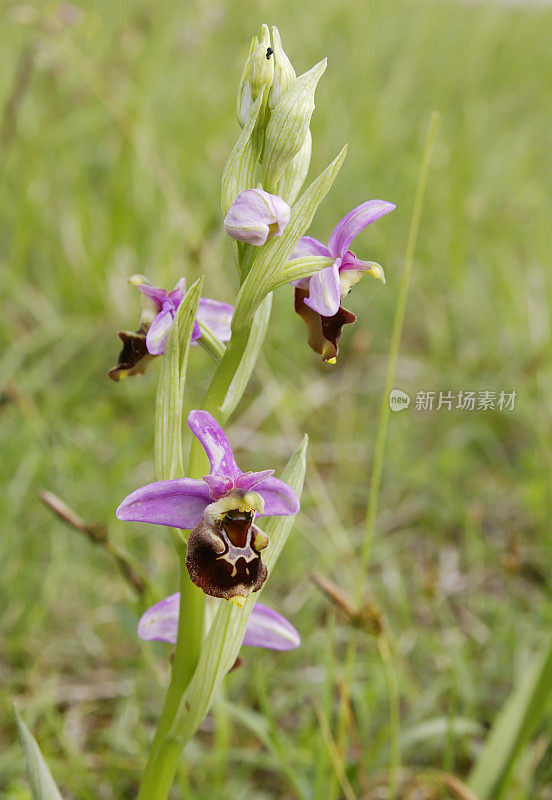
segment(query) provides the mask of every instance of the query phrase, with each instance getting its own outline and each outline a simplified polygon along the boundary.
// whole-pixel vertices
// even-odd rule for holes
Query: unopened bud
[[[274,62],[269,30],[267,25],[263,24],[261,28],[261,35],[259,40],[257,40],[250,59],[249,66],[249,79],[253,101],[256,99],[264,84],[268,87],[272,85],[274,74]]]
[[[268,99],[268,106],[271,111],[274,108],[282,95],[285,93],[291,84],[296,78],[296,73],[290,61],[282,47],[280,35],[277,27],[273,26],[272,33],[274,60],[274,73],[273,80]]]
[[[232,238],[258,246],[263,246],[269,237],[280,236],[289,221],[290,213],[289,205],[279,197],[271,194],[261,189],[247,189],[238,196],[230,208],[225,218],[224,223],[227,232]]]
[[[263,183],[269,191],[277,191],[279,181],[286,167],[304,145],[315,106],[314,97],[317,84],[326,67],[326,58],[307,72],[297,78],[280,98],[272,112],[266,129],[263,159],[264,179]]]
[[[242,72],[237,97],[237,116],[240,124],[243,128],[248,120],[255,101],[265,85],[265,99],[263,103],[266,110],[269,89],[272,85],[274,74],[274,61],[268,26],[264,23],[261,28],[261,34],[259,38],[253,37],[248,55]],[[263,112],[261,119],[265,125],[267,115]]]
[[[257,42],[257,38],[253,36],[248,56],[244,65],[237,94],[237,115],[241,128],[247,123],[253,104],[253,100],[249,78],[249,69],[251,58]]]

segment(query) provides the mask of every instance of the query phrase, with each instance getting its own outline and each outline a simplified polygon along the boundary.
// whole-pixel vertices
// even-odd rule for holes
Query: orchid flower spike
[[[118,519],[164,525],[190,531],[186,563],[191,580],[208,595],[231,600],[241,607],[247,595],[260,589],[267,577],[267,571],[259,553],[269,544],[268,536],[253,523],[256,516],[293,515],[299,510],[298,498],[291,487],[273,476],[274,470],[270,469],[259,472],[242,472],[236,462],[230,445],[222,429],[209,412],[196,409],[188,415],[188,425],[201,443],[210,461],[211,471],[200,480],[186,478],[155,482],[133,492],[121,503],[116,512]]]
[[[171,292],[153,287],[143,275],[134,275],[128,281],[143,293],[139,330],[135,332],[127,331],[119,331],[118,335],[123,343],[117,365],[110,370],[108,374],[113,380],[118,381],[128,376],[145,372],[149,362],[156,356],[163,355],[167,338],[177,310],[185,294],[185,279],[181,278]],[[198,323],[206,324],[221,342],[227,342],[231,335],[230,325],[234,309],[231,305],[211,299],[200,298],[198,312],[192,334],[191,343],[195,345],[202,334]]]
[[[262,246],[270,238],[280,236],[289,222],[290,214],[290,207],[283,199],[258,188],[250,188],[239,194],[226,215],[224,223],[227,232],[232,238],[258,246]]]
[[[378,263],[359,260],[349,248],[355,238],[364,228],[395,209],[395,204],[377,199],[368,201],[356,207],[338,222],[329,238],[327,246],[311,236],[301,238],[290,256],[291,260],[308,254],[334,258],[333,264],[310,277],[295,282],[295,310],[303,319],[307,327],[309,345],[327,361],[334,363],[338,352],[338,345],[343,325],[355,322],[356,316],[341,306],[341,301],[366,272],[385,283],[384,271]]]
[[[256,603],[253,607],[246,629],[242,645],[247,646],[260,647],[282,651],[294,649],[300,646],[301,640],[297,631],[286,618],[264,605]],[[165,598],[147,610],[138,622],[138,636],[144,641],[159,641],[176,644],[178,627],[180,599],[180,593],[176,593]]]

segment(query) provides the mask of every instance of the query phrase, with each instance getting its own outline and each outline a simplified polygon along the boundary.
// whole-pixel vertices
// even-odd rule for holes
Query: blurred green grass
[[[396,385],[406,391],[517,390],[514,412],[406,412],[392,416],[377,532],[366,595],[377,602],[389,625],[400,686],[405,762],[412,771],[433,765],[465,777],[481,737],[533,651],[547,636],[552,618],[550,516],[551,419],[550,288],[552,10],[449,2],[265,2],[88,2],[73,25],[70,6],[6,4],[0,40],[0,104],[5,108],[0,135],[1,382],[0,473],[5,489],[1,520],[0,788],[9,799],[27,797],[9,706],[15,696],[69,798],[132,798],[166,680],[168,651],[136,642],[137,605],[106,556],[53,519],[37,500],[38,488],[53,489],[86,518],[108,520],[113,536],[146,564],[161,592],[175,591],[177,567],[164,531],[116,523],[112,511],[126,493],[152,477],[152,413],[156,372],[115,386],[105,377],[118,352],[115,330],[135,325],[138,301],[124,281],[131,272],[144,272],[159,286],[206,273],[206,295],[231,301],[234,281],[230,253],[221,228],[218,191],[221,170],[238,130],[234,115],[235,90],[250,37],[263,21],[280,26],[285,48],[299,73],[327,54],[330,63],[317,93],[311,178],[349,141],[348,159],[311,232],[323,240],[343,213],[370,196],[393,200],[399,209],[356,241],[358,255],[382,262],[389,280],[384,290],[366,280],[353,293],[350,305],[360,320],[346,332],[338,365],[332,370],[317,362],[305,344],[302,323],[291,311],[290,292],[278,292],[263,362],[230,432],[245,468],[283,464],[303,430],[311,436],[311,465],[303,511],[265,597],[293,620],[303,636],[302,649],[285,655],[247,651],[244,666],[227,680],[227,694],[235,709],[228,752],[212,744],[212,719],[190,748],[175,796],[265,798],[295,796],[289,770],[313,787],[313,798],[325,798],[331,767],[313,707],[313,695],[330,716],[335,711],[349,631],[306,578],[312,569],[349,588],[354,578],[395,302],[423,140],[432,109],[442,115],[422,221]],[[384,673],[375,647],[366,639],[358,661],[352,696],[359,737],[348,753],[348,774],[358,792],[384,783],[388,744],[388,712]],[[547,713],[516,774],[511,799],[549,797],[552,718]],[[199,404],[211,365],[199,348],[193,355],[187,392],[189,408]],[[270,754],[261,744],[260,731],[270,738]]]

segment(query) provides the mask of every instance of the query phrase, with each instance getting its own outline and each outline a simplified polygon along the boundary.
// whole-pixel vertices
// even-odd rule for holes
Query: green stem
[[[239,266],[240,270],[240,285],[243,283],[248,273],[251,266],[254,255],[253,251],[255,247],[251,244],[245,243],[240,251],[240,262]]]
[[[388,640],[382,633],[378,638],[378,648],[383,665],[388,692],[389,706],[389,733],[390,745],[388,787],[388,800],[396,800],[398,789],[398,778],[401,760],[400,737],[400,697],[397,676]]]
[[[350,697],[350,687],[353,683],[359,634],[359,628],[352,628],[350,632],[350,636],[344,661],[344,671],[343,688],[338,712],[337,733],[335,738],[338,752],[344,760],[347,743],[347,698]],[[326,796],[327,800],[335,800],[339,791],[339,782],[334,769],[331,774],[327,788],[327,792]]]
[[[166,800],[172,785],[182,747],[181,742],[168,736],[173,724],[178,710],[181,698],[192,676],[198,661],[201,648],[203,628],[204,594],[192,584],[185,565],[186,551],[186,544],[180,531],[174,531],[180,567],[180,612],[177,642],[170,682],[159,723],[153,740],[137,800]]]
[[[229,387],[242,359],[248,342],[251,329],[251,324],[234,331],[218,368],[215,373],[203,400],[202,407],[220,419],[222,415],[221,409]]]

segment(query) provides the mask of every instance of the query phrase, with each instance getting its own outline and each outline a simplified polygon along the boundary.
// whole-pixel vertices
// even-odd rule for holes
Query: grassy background
[[[404,779],[430,766],[466,776],[485,731],[534,651],[546,643],[552,621],[550,503],[552,369],[550,362],[551,10],[404,0],[291,2],[195,0],[185,3],[92,0],[73,21],[71,6],[3,4],[0,38],[0,157],[1,381],[0,474],[6,489],[1,509],[0,791],[11,800],[29,797],[9,707],[14,698],[32,727],[67,798],[133,798],[168,673],[169,648],[139,644],[134,633],[140,609],[107,555],[56,521],[36,499],[40,487],[56,492],[87,518],[108,521],[113,537],[143,561],[156,583],[156,599],[176,589],[176,563],[164,530],[116,522],[113,509],[126,493],[152,478],[152,410],[157,370],[115,386],[105,375],[119,352],[115,330],[136,324],[137,298],[124,279],[139,270],[160,286],[206,274],[206,295],[232,301],[233,269],[219,214],[219,176],[238,129],[234,114],[235,90],[250,38],[262,21],[279,25],[285,48],[299,73],[327,54],[330,63],[317,93],[311,178],[349,141],[348,159],[311,232],[322,239],[352,206],[374,196],[397,202],[398,211],[360,236],[354,247],[360,256],[382,262],[389,280],[384,290],[366,278],[350,298],[360,322],[345,332],[339,364],[332,369],[318,362],[306,346],[302,322],[291,311],[291,292],[279,291],[263,360],[229,433],[244,468],[281,467],[303,430],[311,436],[309,477],[301,516],[264,598],[291,619],[304,637],[301,649],[284,655],[246,649],[244,666],[226,682],[230,730],[208,718],[187,753],[174,797],[249,798],[332,797],[332,766],[315,711],[320,706],[334,729],[349,629],[306,577],[314,569],[349,590],[356,573],[378,413],[404,249],[425,132],[432,109],[441,111],[396,382],[404,391],[516,390],[515,411],[406,413],[392,415],[376,538],[365,592],[385,614],[400,688]],[[389,712],[384,670],[374,642],[363,636],[350,697],[355,719],[344,764],[357,797],[384,797],[389,748]],[[551,711],[544,712],[533,742],[524,754],[508,796],[512,799],[552,797]],[[188,407],[199,404],[211,367],[206,354],[196,349],[189,372]]]

